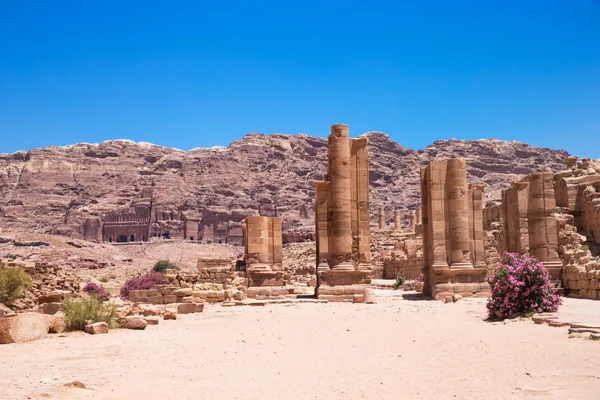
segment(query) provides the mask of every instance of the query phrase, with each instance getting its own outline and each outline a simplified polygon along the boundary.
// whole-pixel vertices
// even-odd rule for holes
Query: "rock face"
[[[304,135],[250,134],[224,148],[196,149],[186,152],[145,143],[120,140],[60,147],[49,147],[11,154],[0,154],[0,227],[100,240],[97,234],[104,216],[114,212],[127,212],[138,206],[146,188],[152,188],[152,212],[159,232],[176,229],[198,230],[198,235],[187,232],[188,237],[218,241],[229,238],[239,240],[242,219],[250,215],[277,215],[283,218],[284,229],[294,241],[310,237],[314,229],[313,188],[311,182],[323,179],[327,164],[327,139]],[[564,168],[565,151],[536,148],[523,143],[493,140],[462,141],[458,140],[436,141],[425,149],[417,151],[401,146],[382,133],[371,132],[364,135],[369,139],[369,176],[371,195],[371,218],[375,223],[377,208],[383,206],[389,216],[394,209],[415,209],[419,203],[419,169],[429,160],[461,157],[467,160],[469,182],[487,183],[486,198],[499,198],[499,191],[522,176],[547,167],[556,172]]]

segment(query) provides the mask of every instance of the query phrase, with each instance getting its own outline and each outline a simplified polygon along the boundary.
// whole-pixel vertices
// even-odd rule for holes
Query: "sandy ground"
[[[567,329],[534,324],[531,320],[502,323],[485,322],[485,301],[480,299],[465,299],[453,304],[422,300],[414,295],[399,296],[401,292],[378,291],[378,304],[306,304],[268,305],[264,307],[236,307],[208,306],[202,314],[180,316],[179,321],[164,321],[143,331],[115,330],[106,335],[93,336],[80,333],[51,337],[37,342],[3,346],[0,350],[1,372],[0,399],[326,399],[598,399],[600,391],[600,341],[567,338]],[[89,389],[67,389],[61,385],[76,380],[83,382]]]

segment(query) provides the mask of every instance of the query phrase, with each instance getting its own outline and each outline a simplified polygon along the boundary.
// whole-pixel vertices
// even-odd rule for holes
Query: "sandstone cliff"
[[[304,135],[250,134],[226,147],[183,151],[141,142],[116,140],[95,144],[80,144],[62,147],[49,147],[11,154],[0,154],[0,227],[81,237],[81,225],[85,219],[128,207],[144,187],[153,187],[155,204],[166,210],[180,211],[189,218],[240,221],[247,215],[261,213],[267,215],[276,213],[284,218],[284,228],[293,236],[295,231],[301,237],[313,227],[313,190],[311,182],[322,179],[326,169],[327,139]],[[524,143],[499,141],[494,139],[471,141],[458,140],[436,141],[423,150],[416,151],[402,146],[383,133],[371,132],[366,134],[370,141],[370,164],[371,208],[373,217],[379,205],[385,206],[387,220],[391,221],[394,208],[408,209],[418,206],[420,201],[419,169],[428,160],[463,156],[468,162],[469,182],[487,182],[486,199],[499,198],[499,191],[521,176],[548,167],[555,171],[563,170],[566,151],[532,147]],[[403,213],[404,222],[409,217]]]

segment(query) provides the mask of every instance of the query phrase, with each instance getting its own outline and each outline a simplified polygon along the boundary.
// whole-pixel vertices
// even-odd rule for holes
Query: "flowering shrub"
[[[423,273],[420,273],[418,277],[415,280],[416,283],[419,283],[424,282],[424,277]]]
[[[489,281],[491,288],[491,296],[486,303],[490,319],[500,319],[509,318],[517,313],[535,313],[556,311],[562,303],[561,299],[550,285],[548,272],[543,265],[534,258],[527,256],[521,256],[515,253],[505,252],[502,256],[502,262],[495,270],[495,275]]]
[[[92,282],[88,282],[84,287],[82,291],[91,295],[95,295],[102,301],[106,301],[110,298],[109,297],[108,293],[105,288],[96,284]]]
[[[162,282],[163,275],[159,273],[152,273],[152,272],[143,276],[135,278],[129,279],[121,289],[120,295],[124,299],[128,299],[129,295],[129,291],[134,290],[140,290],[151,289]]]

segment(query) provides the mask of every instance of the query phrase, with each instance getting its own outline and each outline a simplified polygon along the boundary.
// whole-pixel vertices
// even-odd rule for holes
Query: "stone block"
[[[180,303],[182,304],[177,304],[177,314],[181,314],[198,313],[203,311],[204,305],[205,304],[193,303]]]
[[[55,302],[51,302],[49,303],[45,303],[41,304],[41,309],[43,314],[53,315],[60,311],[64,311],[64,307],[63,303]]]
[[[175,290],[174,294],[179,297],[191,296],[193,292],[193,289],[191,288],[183,288]]]
[[[54,292],[49,294],[43,295],[38,298],[38,304],[51,303],[61,303],[64,301],[66,294],[61,292]]]
[[[0,344],[21,343],[42,339],[46,337],[49,329],[49,325],[45,315],[38,313],[22,313],[20,314],[14,314],[0,318]]]
[[[103,334],[108,333],[109,329],[108,324],[105,322],[99,322],[95,323],[89,324],[85,326],[85,332],[89,333],[90,334]]]
[[[48,324],[48,332],[50,333],[54,333],[58,334],[64,332],[66,329],[66,324],[64,320],[61,316],[57,315],[45,315],[46,320]]]
[[[128,319],[124,326],[125,329],[142,330],[144,330],[147,326],[148,325],[145,319],[141,318],[132,318]]]

